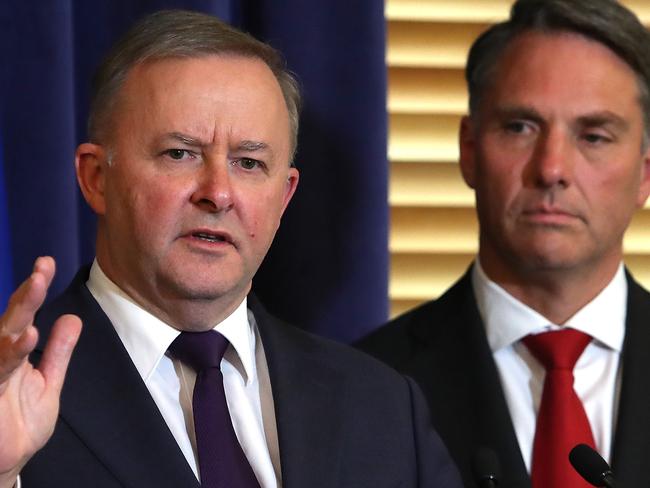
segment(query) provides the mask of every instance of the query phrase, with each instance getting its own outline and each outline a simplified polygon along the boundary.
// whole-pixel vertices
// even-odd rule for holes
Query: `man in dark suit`
[[[480,229],[479,254],[467,273],[440,298],[404,314],[362,341],[362,348],[415,379],[427,395],[435,425],[458,465],[467,486],[476,486],[471,460],[481,446],[494,450],[500,461],[502,474],[499,486],[509,487],[587,486],[568,465],[568,450],[578,442],[590,444],[610,461],[623,486],[647,486],[650,445],[650,395],[646,377],[648,370],[650,295],[637,284],[623,266],[623,236],[636,209],[643,206],[650,191],[649,115],[650,111],[650,36],[632,12],[611,0],[519,0],[512,8],[510,19],[487,30],[471,47],[466,70],[470,101],[470,115],[462,120],[460,139],[460,167],[466,183],[474,189]],[[559,355],[576,344],[575,356],[562,367]]]
[[[89,125],[90,142],[80,145],[76,153],[77,178],[84,197],[98,216],[97,257],[91,267],[83,267],[67,290],[37,314],[38,334],[32,322],[55,272],[52,258],[38,258],[32,276],[17,290],[0,322],[0,487],[12,487],[18,478],[26,488],[51,486],[148,487],[208,486],[213,487],[460,487],[459,476],[431,426],[425,402],[415,384],[371,358],[346,347],[310,336],[269,316],[250,293],[252,279],[269,246],[298,181],[298,171],[291,163],[296,143],[299,96],[296,84],[273,49],[207,15],[169,10],[145,18],[117,44],[98,72]]]

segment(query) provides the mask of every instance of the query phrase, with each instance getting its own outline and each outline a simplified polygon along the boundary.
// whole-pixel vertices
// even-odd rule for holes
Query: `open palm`
[[[33,322],[35,312],[42,305],[55,271],[53,258],[38,258],[35,264],[33,273],[12,295],[7,309],[0,319],[0,488],[13,486],[17,475],[24,465],[47,441],[53,432],[59,408],[59,399],[68,363],[81,331],[81,320],[72,314],[60,317],[55,324],[38,367],[34,367],[27,358],[37,343],[38,334]]]

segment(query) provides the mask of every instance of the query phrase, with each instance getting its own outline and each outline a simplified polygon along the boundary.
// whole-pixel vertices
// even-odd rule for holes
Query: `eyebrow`
[[[160,138],[163,140],[169,139],[173,139],[181,142],[189,146],[202,147],[206,146],[207,144],[199,139],[182,133],[176,132],[173,132],[165,134]]]
[[[501,119],[508,118],[525,119],[540,123],[544,121],[544,117],[534,108],[527,106],[523,106],[505,105],[507,106],[497,107],[495,110],[497,117]]]
[[[578,117],[578,122],[585,127],[594,127],[611,126],[615,129],[622,131],[627,131],[631,124],[625,119],[609,111],[603,111]]]
[[[250,151],[251,152],[257,151],[268,150],[269,148],[268,144],[264,142],[258,141],[245,140],[241,141],[237,147],[238,150]]]

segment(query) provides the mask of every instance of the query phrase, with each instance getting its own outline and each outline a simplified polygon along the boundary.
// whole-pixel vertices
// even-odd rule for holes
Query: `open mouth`
[[[201,232],[192,233],[192,237],[205,241],[213,243],[220,242],[229,242],[227,238],[223,235],[213,234]]]

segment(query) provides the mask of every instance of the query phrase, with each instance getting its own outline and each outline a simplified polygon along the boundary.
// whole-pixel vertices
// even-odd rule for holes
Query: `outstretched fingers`
[[[45,444],[53,431],[59,406],[60,393],[72,352],[81,332],[81,320],[72,315],[64,315],[55,322],[43,352],[39,367],[35,369],[28,361],[28,356],[36,346],[39,335],[33,323],[35,314],[42,304],[54,275],[55,267],[53,258],[38,258],[35,263],[33,273],[12,295],[7,310],[0,317],[0,486],[12,486],[20,469],[33,454]]]

